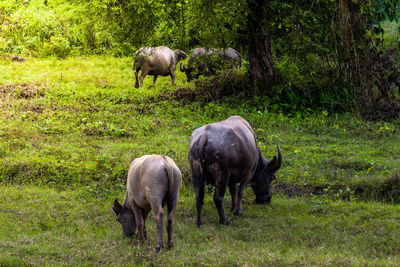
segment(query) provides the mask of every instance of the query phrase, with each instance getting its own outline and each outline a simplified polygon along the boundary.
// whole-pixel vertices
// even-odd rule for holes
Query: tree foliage
[[[386,98],[393,99],[393,88],[398,88],[398,46],[392,46],[389,51],[382,44],[384,25],[387,21],[398,21],[400,6],[399,0],[301,0],[297,1],[281,0],[262,1],[258,0],[140,0],[2,0],[0,4],[0,52],[40,56],[55,55],[61,57],[79,54],[111,54],[119,56],[130,55],[140,47],[164,45],[182,49],[188,52],[197,47],[233,47],[241,53],[252,80],[250,84],[262,90],[265,107],[283,111],[316,109],[347,110],[351,107],[360,107],[358,96],[370,99],[371,106],[375,103],[372,99]],[[385,57],[390,64],[381,64]],[[379,83],[380,78],[391,82]]]

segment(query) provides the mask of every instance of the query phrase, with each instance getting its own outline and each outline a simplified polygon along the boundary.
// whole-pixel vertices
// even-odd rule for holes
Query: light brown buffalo
[[[168,235],[168,241],[167,248],[173,247],[172,238],[172,233],[174,218],[181,186],[182,175],[179,169],[171,158],[165,156],[155,155],[146,155],[136,159],[131,163],[126,184],[127,189],[125,199],[122,207],[116,198],[114,202],[113,209],[118,216],[117,220],[121,223],[123,230],[124,236],[133,236],[137,226],[139,238],[144,241],[147,237],[147,231],[145,225],[145,221],[150,210],[152,210],[157,226],[157,239],[156,250],[157,252],[164,247],[163,238],[163,216],[164,218],[163,206],[167,205],[168,215],[166,230]]]
[[[165,46],[153,47],[155,48],[148,47],[144,47],[137,51],[134,55],[134,62],[133,67],[135,75],[135,88],[139,87],[139,80],[140,82],[140,86],[143,86],[143,81],[146,75],[153,75],[153,86],[155,85],[158,75],[165,76],[170,75],[172,80],[172,84],[175,85],[175,76],[176,66],[179,61],[184,59],[188,56],[184,52],[178,49],[172,50]],[[138,82],[138,77],[139,71],[141,71],[140,76]]]

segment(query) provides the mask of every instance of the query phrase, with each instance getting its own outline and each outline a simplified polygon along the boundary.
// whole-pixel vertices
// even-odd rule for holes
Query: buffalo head
[[[178,60],[177,61],[183,60],[187,58],[187,54],[181,50],[177,49],[172,50],[174,51],[175,55],[176,55]]]
[[[270,203],[271,199],[270,185],[271,181],[276,178],[275,172],[281,167],[282,160],[282,156],[281,151],[279,145],[277,145],[278,155],[278,159],[275,155],[269,163],[264,157],[260,156],[262,161],[259,165],[259,169],[256,173],[254,179],[251,184],[253,191],[256,196],[256,204],[263,204]]]
[[[113,207],[113,209],[117,216],[117,220],[122,226],[124,236],[129,237],[133,235],[136,229],[136,225],[135,218],[133,211],[131,209],[124,206],[121,206],[117,199],[115,199]]]
[[[192,74],[192,69],[187,67],[186,68],[184,64],[180,64],[180,71],[185,73],[187,77],[187,81],[189,82],[193,79]]]

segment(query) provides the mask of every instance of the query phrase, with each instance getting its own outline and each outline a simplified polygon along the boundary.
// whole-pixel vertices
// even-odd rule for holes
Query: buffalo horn
[[[182,63],[180,63],[179,67],[180,65],[180,71],[182,72],[186,72],[186,69],[184,65],[182,67]]]

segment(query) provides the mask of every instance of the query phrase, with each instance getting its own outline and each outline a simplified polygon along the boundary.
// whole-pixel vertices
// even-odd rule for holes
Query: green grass
[[[191,132],[202,125],[224,119],[231,115],[238,114],[248,120],[255,130],[263,154],[270,159],[276,152],[275,144],[279,143],[282,149],[284,162],[277,179],[278,183],[297,186],[353,188],[386,182],[389,177],[399,173],[400,154],[399,121],[392,123],[371,123],[358,120],[349,115],[339,115],[324,113],[298,118],[269,112],[263,107],[254,108],[250,104],[251,99],[244,99],[240,96],[226,101],[206,103],[160,98],[160,94],[173,93],[176,88],[193,86],[186,83],[184,74],[178,71],[177,86],[173,88],[169,77],[159,78],[155,87],[150,86],[152,79],[147,76],[144,88],[133,89],[134,79],[130,58],[103,57],[69,58],[65,60],[28,58],[25,63],[13,62],[6,58],[0,60],[0,177],[1,181],[21,183],[50,184],[61,186],[88,185],[111,187],[123,185],[129,164],[135,158],[144,154],[154,153],[167,155],[174,159],[184,174],[185,181],[189,180],[187,157],[188,143]]]
[[[359,120],[348,114],[329,114],[325,112],[300,117],[269,112],[267,107],[251,105],[252,100],[239,95],[213,102],[192,101],[165,97],[176,93],[180,87],[195,91],[193,84],[185,82],[185,76],[178,70],[176,87],[172,86],[169,77],[159,78],[155,87],[151,87],[152,77],[146,77],[144,88],[135,89],[131,58],[94,57],[72,57],[64,60],[27,58],[25,62],[13,62],[7,57],[0,58],[0,265],[126,265],[130,264],[189,265],[399,265],[399,205],[395,205],[400,199],[400,152],[399,121],[388,123],[372,123]],[[243,217],[235,218],[232,227],[220,227],[211,194],[207,193],[203,215],[205,226],[199,229],[194,226],[195,208],[187,159],[188,143],[192,130],[203,125],[224,119],[235,114],[243,116],[253,126],[262,152],[269,160],[276,152],[276,142],[280,145],[283,155],[283,164],[273,185],[273,198],[270,206],[255,206],[252,191],[246,192]],[[129,163],[135,158],[150,153],[167,155],[174,159],[183,174],[184,180],[174,230],[176,248],[155,255],[155,224],[151,217],[148,222],[150,240],[142,245],[136,238],[128,239],[122,237],[122,232],[111,209],[112,200],[117,196],[122,202]],[[386,204],[375,202],[370,200],[386,200]],[[291,199],[284,194],[290,191]],[[229,204],[227,193],[225,204]]]
[[[162,251],[158,256],[155,252],[156,236],[154,218],[150,216],[147,223],[150,238],[144,244],[140,243],[136,235],[132,238],[124,238],[116,217],[111,208],[113,197],[93,197],[84,188],[59,191],[49,187],[0,186],[0,209],[0,264],[7,265],[11,262],[29,265],[110,265],[153,264],[166,266],[177,265],[300,265],[400,265],[399,251],[400,211],[399,206],[375,203],[366,203],[333,201],[321,199],[289,199],[282,196],[274,196],[271,205],[263,206],[254,204],[253,196],[246,194],[243,217],[235,218],[232,227],[218,225],[217,213],[210,194],[206,195],[204,214],[204,226],[199,229],[194,224],[195,211],[193,194],[186,192],[181,194],[175,219],[174,238],[174,249]],[[123,192],[115,192],[114,196],[122,200]]]
[[[386,21],[383,25],[384,32],[383,36],[385,47],[387,47],[389,48],[398,46],[400,39],[400,23],[394,21],[392,22]]]

